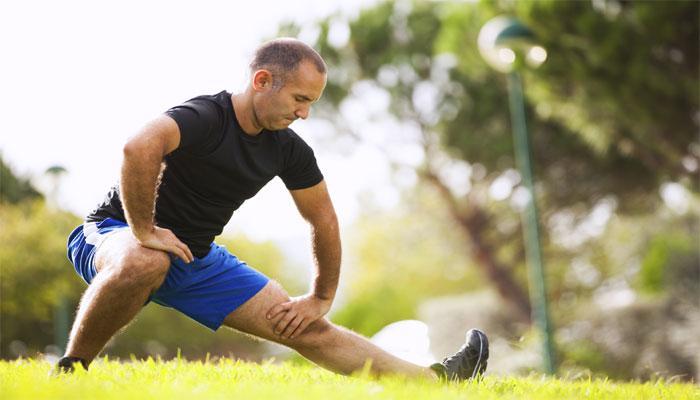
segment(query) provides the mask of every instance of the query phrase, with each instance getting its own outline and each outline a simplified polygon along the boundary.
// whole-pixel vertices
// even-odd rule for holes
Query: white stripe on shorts
[[[95,252],[99,248],[102,243],[110,236],[115,233],[123,229],[128,229],[128,225],[121,228],[116,228],[105,234],[101,234],[98,230],[96,222],[85,222],[83,225],[83,234],[85,238],[86,243],[91,245],[95,247]]]

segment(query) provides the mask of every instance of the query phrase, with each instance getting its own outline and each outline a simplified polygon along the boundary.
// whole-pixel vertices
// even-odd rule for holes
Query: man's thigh
[[[238,308],[230,313],[224,320],[224,325],[234,329],[266,339],[273,340],[276,336],[273,332],[273,326],[271,321],[267,320],[266,314],[274,305],[289,301],[289,297],[282,287],[275,280],[270,280],[258,293]]]
[[[294,347],[299,344],[301,344],[323,328],[330,326],[330,323],[325,319],[321,319],[309,325],[306,331],[306,335],[301,335],[296,339],[290,340],[279,336],[274,333],[274,325],[276,321],[271,321],[266,318],[267,313],[273,306],[290,300],[289,296],[279,283],[271,279],[264,288],[259,291],[256,295],[228,315],[224,320],[224,325],[242,332],[253,335],[257,337]]]
[[[95,268],[98,273],[108,268],[112,268],[129,263],[129,260],[140,261],[146,261],[151,260],[155,263],[165,264],[169,264],[169,257],[166,252],[147,248],[141,246],[133,235],[128,227],[113,232],[107,237],[104,240],[96,250],[94,260]]]

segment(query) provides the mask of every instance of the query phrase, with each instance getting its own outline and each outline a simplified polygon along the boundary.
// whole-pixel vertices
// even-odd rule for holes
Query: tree
[[[504,78],[487,67],[476,50],[476,37],[485,20],[507,11],[531,26],[550,50],[550,59],[541,69],[526,73],[527,107],[532,129],[538,204],[545,210],[542,220],[545,226],[562,213],[582,222],[600,204],[612,204],[618,213],[645,213],[661,204],[657,190],[664,181],[679,181],[696,193],[700,148],[693,140],[697,130],[698,90],[697,71],[698,3],[606,2],[603,8],[587,2],[522,1],[469,3],[385,2],[361,12],[357,18],[347,23],[351,34],[346,44],[331,41],[333,27],[347,22],[332,17],[319,23],[320,32],[316,46],[330,65],[327,91],[319,107],[323,114],[356,138],[363,139],[359,122],[342,112],[367,95],[389,98],[384,106],[370,113],[374,124],[383,121],[401,141],[413,141],[423,148],[424,159],[416,169],[422,182],[436,186],[468,240],[466,248],[504,299],[525,319],[530,318],[529,303],[524,288],[522,239],[510,221],[517,220],[519,177],[515,171]],[[543,231],[551,279],[560,279],[567,257],[550,245],[549,228]],[[467,193],[450,181],[456,166],[469,176]],[[289,25],[285,33],[295,33]]]
[[[40,192],[32,186],[28,179],[22,178],[15,175],[4,161],[0,153],[0,204],[15,204],[22,201],[30,199],[38,199],[42,197]]]
[[[2,278],[0,282],[0,312],[2,344],[0,350],[3,357],[12,356],[8,346],[15,340],[23,342],[28,348],[41,351],[49,344],[64,345],[63,343],[53,343],[54,325],[54,311],[64,299],[73,308],[77,305],[82,289],[82,285],[66,256],[66,243],[69,232],[80,223],[80,219],[71,213],[50,208],[42,201],[26,200],[16,205],[3,205],[0,209],[0,240],[3,244],[0,248],[0,266]]]

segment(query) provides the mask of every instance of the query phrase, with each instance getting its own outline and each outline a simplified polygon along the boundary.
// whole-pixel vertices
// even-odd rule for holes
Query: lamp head
[[[481,29],[477,41],[479,50],[482,56],[489,65],[500,72],[509,72],[526,64],[532,67],[538,67],[547,59],[547,53],[545,49],[536,43],[536,38],[531,30],[514,18],[499,16],[488,21]]]

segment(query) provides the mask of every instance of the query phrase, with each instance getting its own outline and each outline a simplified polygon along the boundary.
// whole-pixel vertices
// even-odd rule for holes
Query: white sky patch
[[[377,122],[386,121],[388,114],[388,109],[390,102],[390,94],[385,90],[376,86],[373,82],[367,81],[359,81],[353,85],[349,96],[342,101],[340,105],[340,110],[353,124],[356,133],[363,139],[369,141],[374,144],[379,144],[384,139],[385,131],[381,130],[376,133],[373,125]]]
[[[428,80],[417,83],[412,94],[412,101],[416,109],[420,115],[422,121],[429,125],[433,125],[439,122],[439,116],[436,111],[438,103],[440,99],[440,93],[437,86]]]
[[[682,158],[682,164],[686,170],[690,172],[694,172],[698,170],[698,161],[694,158],[690,156],[686,156]]]
[[[377,78],[379,82],[383,85],[387,87],[393,87],[398,83],[399,79],[399,73],[397,69],[393,66],[383,65],[385,66],[380,67]]]
[[[512,193],[514,188],[520,181],[520,174],[515,169],[509,169],[504,172],[492,182],[489,188],[489,195],[494,200],[499,201],[507,199]]]
[[[601,272],[587,260],[579,258],[575,258],[571,263],[567,276],[570,279],[581,283],[587,287],[593,287],[599,283],[601,276]]]
[[[348,42],[351,34],[349,26],[347,22],[341,20],[335,19],[330,25],[328,35],[328,41],[330,45],[336,48],[341,48],[345,46]]]
[[[690,195],[686,189],[681,184],[673,182],[661,184],[660,193],[664,203],[670,210],[679,215],[683,215],[688,211],[690,203]]]
[[[523,212],[528,205],[532,197],[530,193],[529,189],[524,186],[519,186],[514,189],[512,194],[510,198],[510,204],[513,209],[519,212]]]
[[[606,310],[623,307],[631,304],[636,300],[637,296],[626,281],[624,279],[617,277],[604,282],[600,287],[595,290],[593,300],[601,309]]]
[[[589,240],[600,236],[604,233],[607,226],[617,207],[617,201],[612,196],[601,200],[596,204],[586,217],[577,222],[572,211],[563,211],[553,214],[547,222],[549,227],[552,231],[552,240],[557,244],[568,249],[574,249]]]
[[[498,201],[504,200],[509,197],[512,192],[513,188],[512,184],[507,177],[501,175],[494,180],[489,187],[489,194],[492,199]]]
[[[316,41],[321,32],[320,27],[313,25],[304,25],[298,34],[298,39],[306,43],[312,43]]]
[[[353,85],[350,96],[343,100],[340,106],[340,110],[348,122],[352,124],[351,129],[356,136],[368,147],[372,147],[383,155],[384,162],[399,167],[417,167],[424,161],[425,155],[422,143],[422,133],[416,124],[399,120],[389,112],[390,96],[386,90],[370,81],[359,81]]]
[[[434,172],[436,172],[440,179],[450,190],[455,196],[459,197],[464,196],[470,192],[472,188],[472,184],[471,179],[473,175],[473,166],[462,160],[449,158],[446,154],[438,153],[432,156],[432,167]]]

